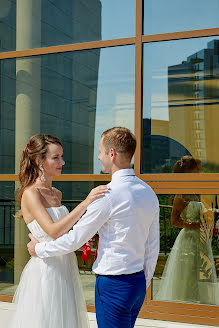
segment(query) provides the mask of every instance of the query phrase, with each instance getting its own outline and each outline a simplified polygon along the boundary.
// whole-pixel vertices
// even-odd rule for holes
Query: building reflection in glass
[[[213,40],[207,43],[206,48],[196,52],[185,58],[180,64],[166,66],[163,70],[163,66],[168,60],[166,57],[161,59],[161,64],[154,63],[153,72],[148,68],[147,76],[150,80],[150,73],[152,80],[151,103],[144,106],[151,106],[151,113],[145,113],[145,115],[152,118],[143,118],[143,125],[144,129],[143,136],[143,157],[142,169],[143,173],[156,173],[172,171],[173,163],[184,155],[191,155],[201,160],[203,164],[203,172],[219,172],[219,154],[218,149],[219,131],[217,125],[219,118],[219,99],[218,95],[219,83],[219,40]],[[153,119],[153,114],[156,110],[160,115],[161,119]],[[166,90],[165,83],[165,68],[167,68],[167,80],[168,84]],[[166,108],[168,111],[167,118],[162,119]],[[166,149],[160,152],[161,144],[165,144]],[[160,164],[155,160],[160,153]],[[158,80],[155,85],[153,79]],[[146,163],[149,157],[150,164]],[[159,96],[155,98],[157,91]],[[176,54],[178,55],[176,46]],[[147,48],[145,52],[147,56]],[[149,101],[145,99],[145,103]]]
[[[87,1],[81,0],[67,0],[63,1],[39,0],[0,0],[0,50],[1,52],[53,46],[59,45],[115,39],[130,37],[135,36],[135,20],[136,4],[134,0],[119,1],[115,0],[108,1],[98,0]],[[24,43],[20,43],[23,39]]]
[[[219,132],[217,124],[219,117],[219,99],[218,95],[219,79],[219,40],[212,40],[207,45],[206,49],[201,50],[191,55],[185,61],[178,65],[168,67],[168,86],[169,108],[169,116],[170,120],[169,129],[169,136],[185,146],[192,155],[206,163],[206,169],[213,171],[218,171],[219,163],[219,155],[218,148]]]

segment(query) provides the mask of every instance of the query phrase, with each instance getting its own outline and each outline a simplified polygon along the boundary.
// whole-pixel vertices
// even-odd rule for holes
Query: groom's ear
[[[117,154],[116,150],[114,148],[110,148],[109,152],[111,160],[115,159],[115,158]]]

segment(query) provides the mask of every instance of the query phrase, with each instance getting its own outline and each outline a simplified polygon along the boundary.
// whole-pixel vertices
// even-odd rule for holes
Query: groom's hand
[[[31,233],[28,235],[31,240],[27,245],[28,251],[31,256],[37,256],[37,255],[35,251],[35,247],[38,242],[38,241]]]

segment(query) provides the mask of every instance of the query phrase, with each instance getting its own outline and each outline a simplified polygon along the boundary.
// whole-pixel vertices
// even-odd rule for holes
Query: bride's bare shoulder
[[[25,222],[28,223],[34,218],[33,211],[34,208],[40,208],[42,203],[40,197],[38,190],[32,186],[25,188],[21,200],[21,208],[22,214],[24,218],[28,218],[28,220],[25,219]]]
[[[29,186],[26,188],[25,189],[22,196],[21,202],[28,202],[34,200],[39,200],[40,198],[39,192],[35,186],[33,185],[31,186]]]

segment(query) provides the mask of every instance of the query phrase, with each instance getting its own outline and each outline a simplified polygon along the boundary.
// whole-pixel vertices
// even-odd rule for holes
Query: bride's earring
[[[40,167],[39,166],[41,173],[41,175],[40,180],[44,182],[46,181],[45,175],[44,174],[44,170],[41,164]]]

